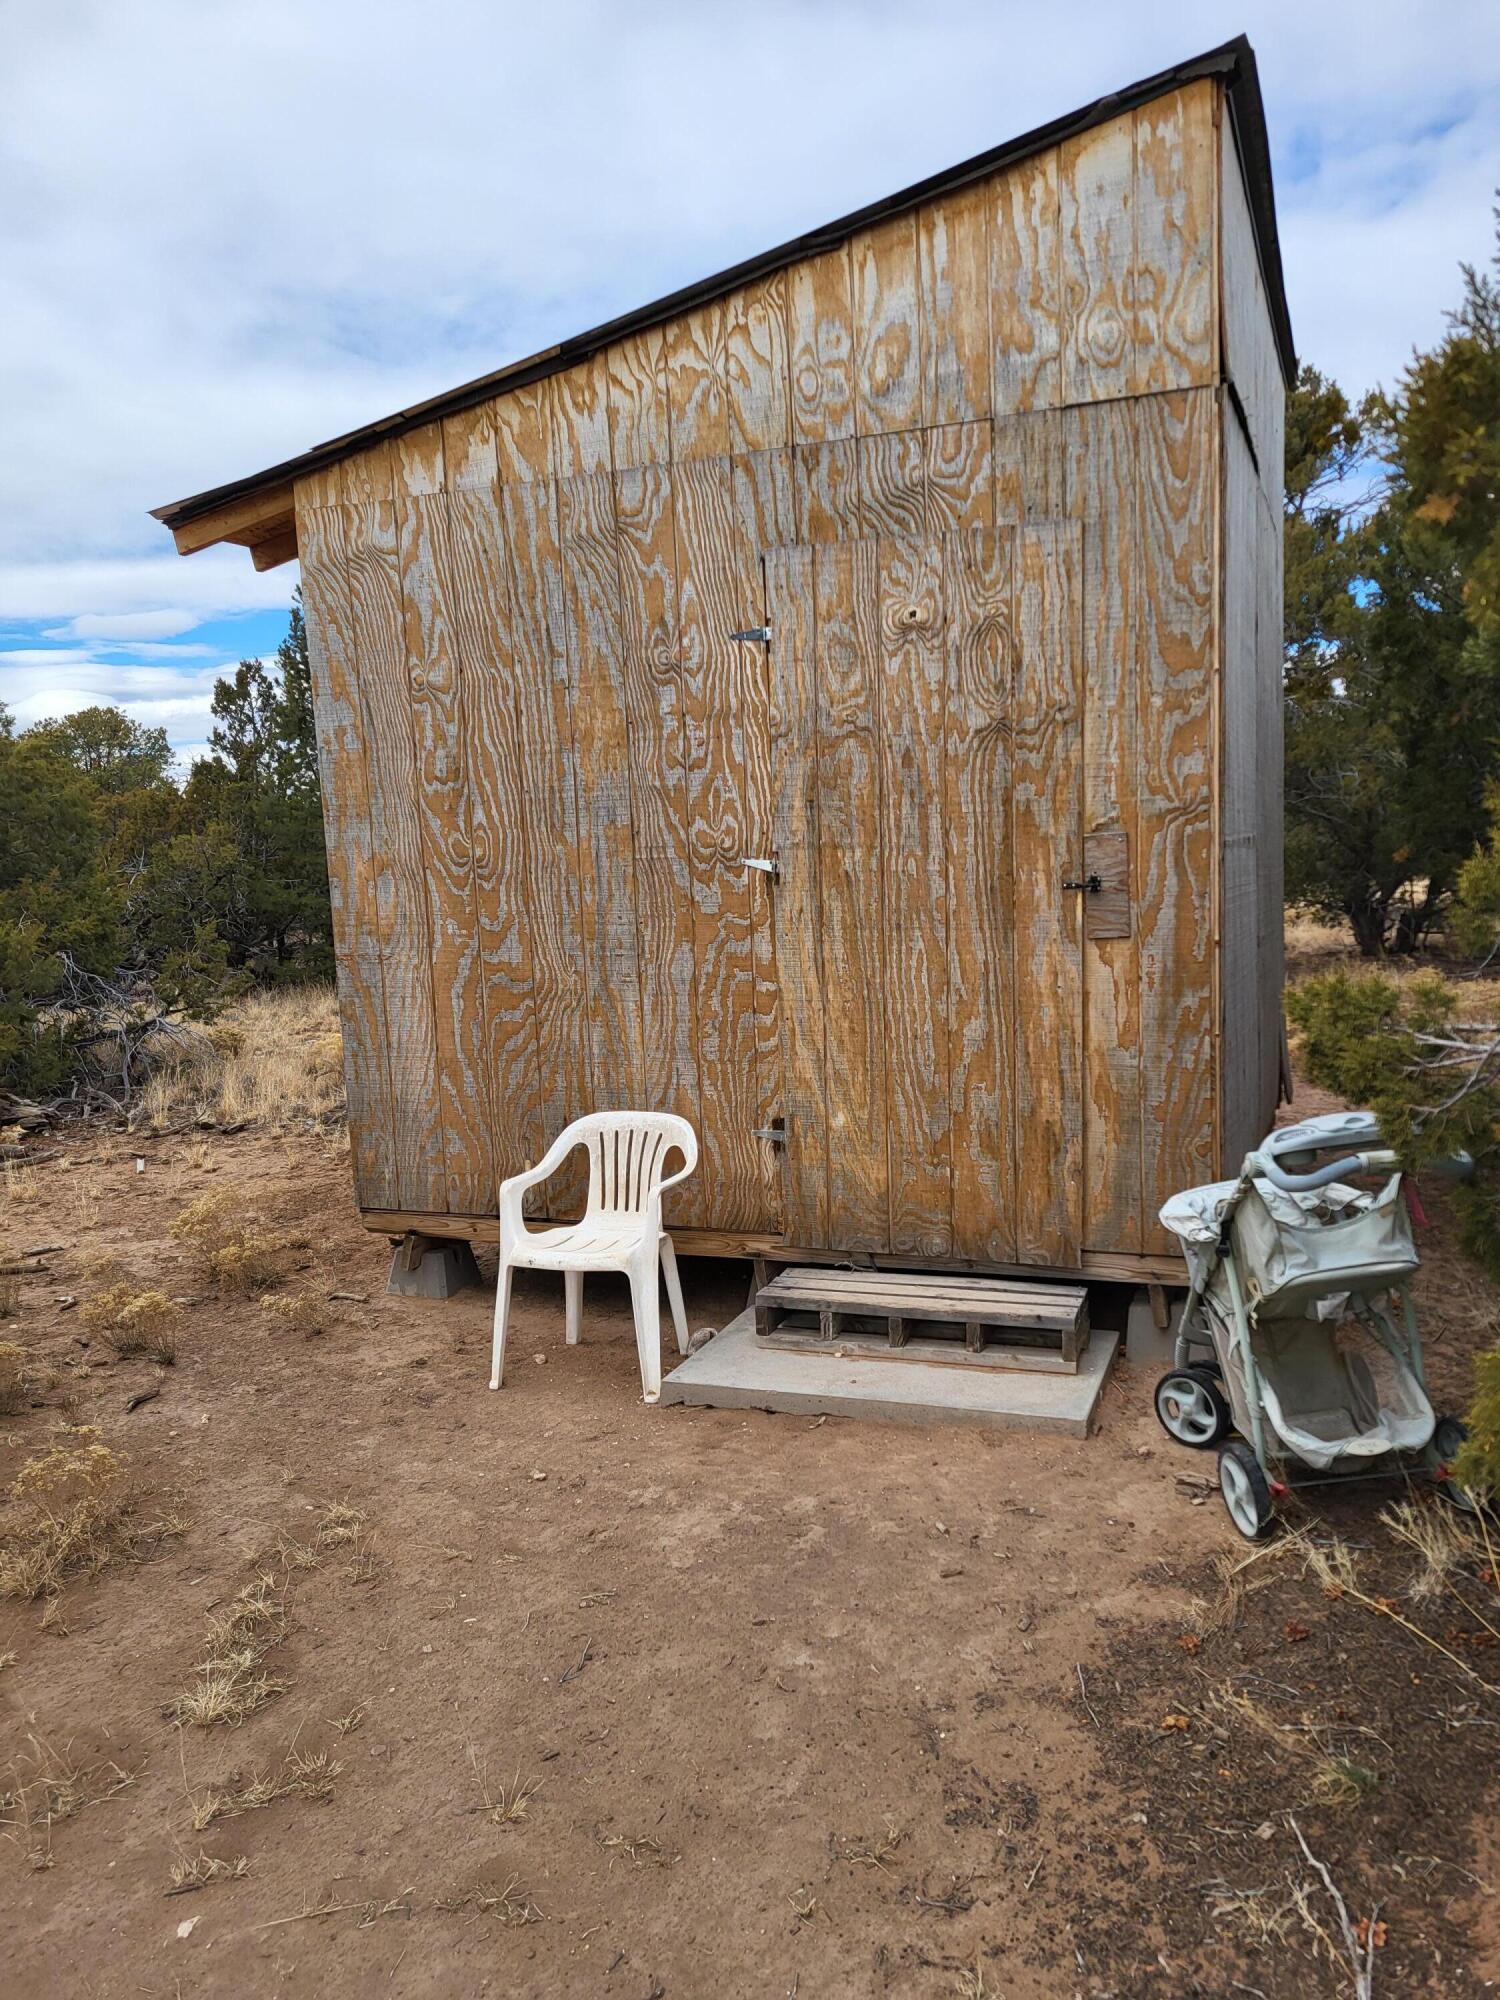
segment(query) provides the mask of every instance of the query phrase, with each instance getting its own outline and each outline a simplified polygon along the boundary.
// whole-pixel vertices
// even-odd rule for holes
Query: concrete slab
[[[1095,1330],[1074,1375],[956,1367],[916,1362],[892,1363],[833,1350],[827,1355],[771,1349],[757,1340],[752,1311],[746,1310],[665,1378],[659,1403],[826,1414],[919,1424],[966,1423],[1086,1436],[1120,1340],[1116,1332]]]

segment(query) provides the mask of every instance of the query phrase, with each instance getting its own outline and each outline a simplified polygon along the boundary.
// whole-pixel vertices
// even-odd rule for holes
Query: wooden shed
[[[262,568],[299,556],[315,683],[357,1200],[372,1231],[491,1238],[498,1185],[586,1108],[667,1107],[694,1121],[703,1155],[671,1218],[683,1249],[1132,1278],[1180,1272],[1155,1211],[1170,1192],[1228,1170],[1273,1121],[1281,1057],[1281,513],[1283,386],[1294,370],[1254,56],[1242,38],[593,332],[253,476],[158,510],[183,552],[237,541]]]

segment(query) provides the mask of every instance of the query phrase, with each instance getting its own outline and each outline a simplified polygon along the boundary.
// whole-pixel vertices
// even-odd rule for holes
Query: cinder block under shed
[[[836,1415],[909,1423],[973,1423],[1001,1429],[1028,1429],[1083,1437],[1089,1434],[1104,1384],[1119,1347],[1118,1333],[1096,1329],[1079,1358],[1076,1374],[966,1367],[852,1354],[834,1343],[827,1353],[778,1349],[757,1338],[753,1308],[748,1308],[664,1379],[660,1403]]]

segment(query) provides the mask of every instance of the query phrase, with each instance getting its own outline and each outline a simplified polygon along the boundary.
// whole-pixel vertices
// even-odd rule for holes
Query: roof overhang
[[[1197,79],[1215,77],[1225,85],[1284,381],[1292,386],[1296,365],[1276,223],[1269,143],[1254,51],[1243,34],[1208,52],[1157,73],[861,209],[579,335],[322,444],[260,472],[152,510],[152,516],[171,530],[181,555],[227,540],[248,547],[257,570],[271,568],[297,554],[292,497],[296,481],[379,443],[583,362],[626,336],[668,321],[754,281],[835,247],[856,232],[1037,153]]]

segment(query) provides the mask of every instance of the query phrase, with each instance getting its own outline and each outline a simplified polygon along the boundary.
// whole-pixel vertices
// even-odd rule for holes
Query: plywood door
[[[776,960],[783,1053],[786,1236],[797,1244],[900,1255],[914,1262],[1075,1264],[1082,1246],[1082,972],[1079,897],[1060,886],[1081,873],[1083,751],[1079,534],[1072,523],[1046,523],[914,540],[869,540],[771,550],[765,558],[770,670]]]

